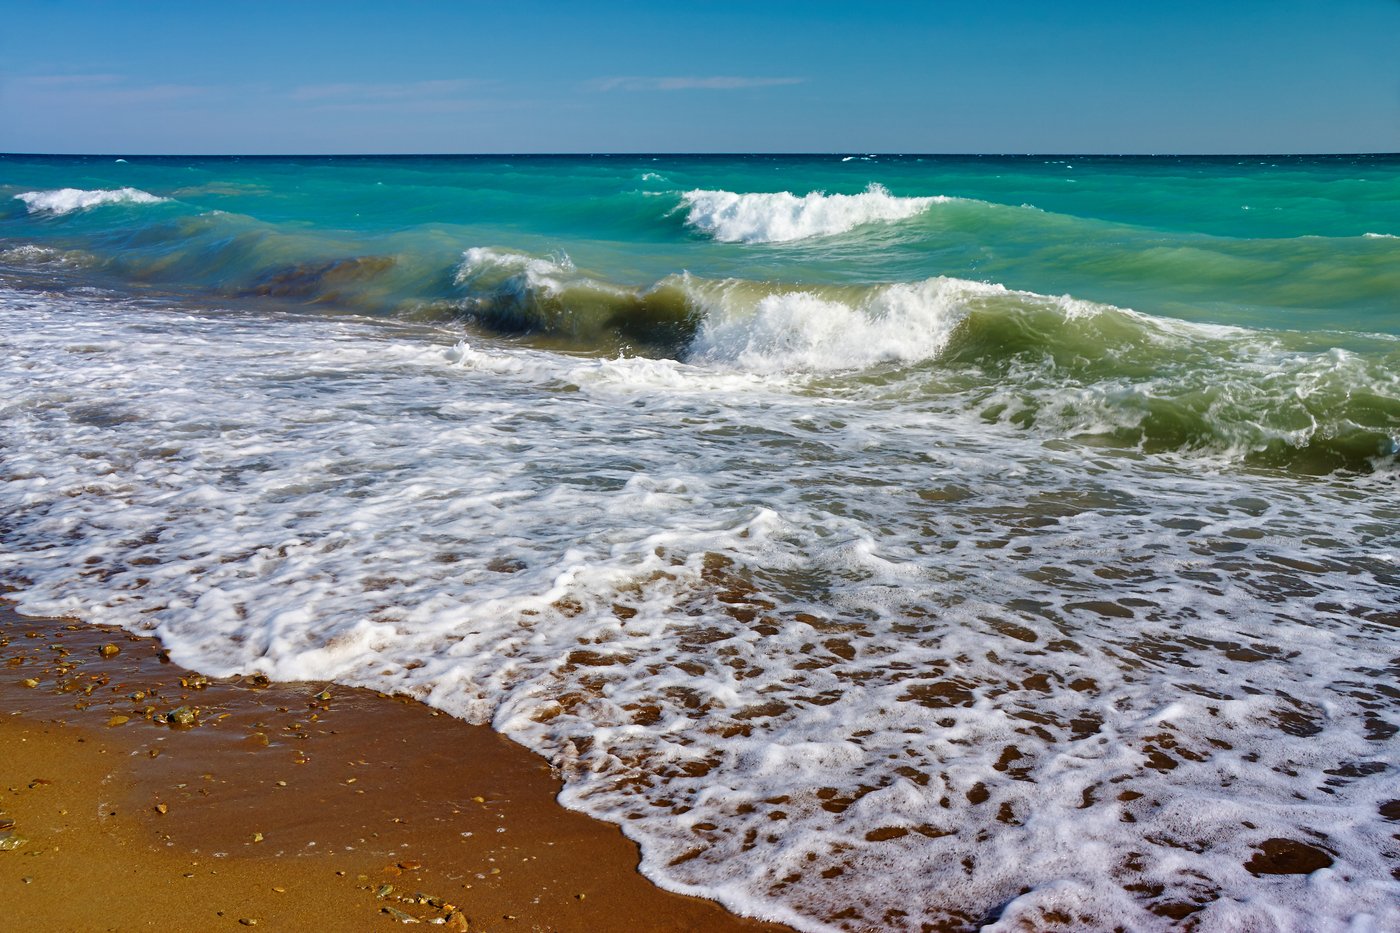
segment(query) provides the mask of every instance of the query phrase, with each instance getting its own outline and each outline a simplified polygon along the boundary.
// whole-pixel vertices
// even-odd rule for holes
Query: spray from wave
[[[62,215],[112,204],[152,204],[165,202],[169,200],[132,187],[124,187],[119,189],[105,189],[89,190],[70,188],[27,192],[16,195],[16,199],[25,203],[29,213],[46,213],[54,215]]]
[[[721,190],[692,190],[682,195],[684,205],[688,207],[687,224],[721,242],[756,243],[776,243],[840,234],[866,224],[899,222],[919,214],[932,205],[953,200],[947,197],[896,197],[880,184],[871,184],[863,193],[852,195],[812,192],[800,197],[788,192],[754,193],[743,194]]]

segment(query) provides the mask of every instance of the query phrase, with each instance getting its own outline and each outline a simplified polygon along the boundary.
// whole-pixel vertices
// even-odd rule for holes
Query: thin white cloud
[[[627,90],[632,91],[726,90],[793,85],[803,83],[808,79],[800,77],[705,76],[676,76],[662,77],[616,76],[596,79],[588,83],[590,88],[597,91]]]
[[[87,88],[121,83],[125,80],[122,75],[114,74],[57,74],[53,75],[39,75],[21,76],[14,79],[15,84],[34,88],[57,89]]]
[[[384,101],[451,98],[470,90],[478,89],[491,82],[473,79],[447,79],[394,83],[341,82],[298,86],[292,90],[289,96],[294,100],[309,102]]]
[[[144,84],[132,83],[126,76],[115,74],[54,74],[18,76],[0,85],[9,95],[23,99],[37,105],[63,106],[77,104],[83,106],[114,107],[155,103],[163,103],[204,96],[213,90],[208,86],[171,83]]]

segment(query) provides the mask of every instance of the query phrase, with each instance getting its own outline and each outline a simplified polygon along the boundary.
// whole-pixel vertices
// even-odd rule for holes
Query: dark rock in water
[[[1255,876],[1269,874],[1309,874],[1323,868],[1330,867],[1334,861],[1331,855],[1319,848],[1294,840],[1279,838],[1271,838],[1258,845],[1255,855],[1243,866]]]

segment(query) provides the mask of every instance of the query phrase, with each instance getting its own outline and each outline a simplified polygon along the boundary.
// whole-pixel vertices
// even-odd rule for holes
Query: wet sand
[[[543,760],[483,727],[472,726],[405,699],[322,683],[267,684],[254,679],[207,680],[164,660],[159,643],[112,629],[18,615],[0,602],[0,890],[6,927],[19,930],[244,929],[358,931],[417,921],[476,931],[780,931],[788,928],[735,917],[709,901],[663,893],[636,873],[637,850],[615,827],[564,809],[554,801],[560,785]]]

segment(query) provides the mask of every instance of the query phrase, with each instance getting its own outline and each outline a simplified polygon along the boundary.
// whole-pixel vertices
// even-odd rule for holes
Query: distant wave
[[[110,204],[147,204],[160,203],[169,200],[132,187],[108,189],[89,190],[70,188],[28,192],[14,196],[25,203],[29,213],[45,213],[60,215]]]
[[[1382,239],[1400,239],[1399,235],[1371,232],[1367,232],[1363,234],[1363,238]]]
[[[800,197],[789,192],[739,193],[721,190],[693,190],[682,194],[684,204],[689,208],[685,223],[721,242],[763,243],[784,242],[843,233],[865,224],[905,220],[922,212],[932,205],[953,200],[947,197],[896,197],[881,185],[871,184],[863,194],[847,195],[812,192]]]

